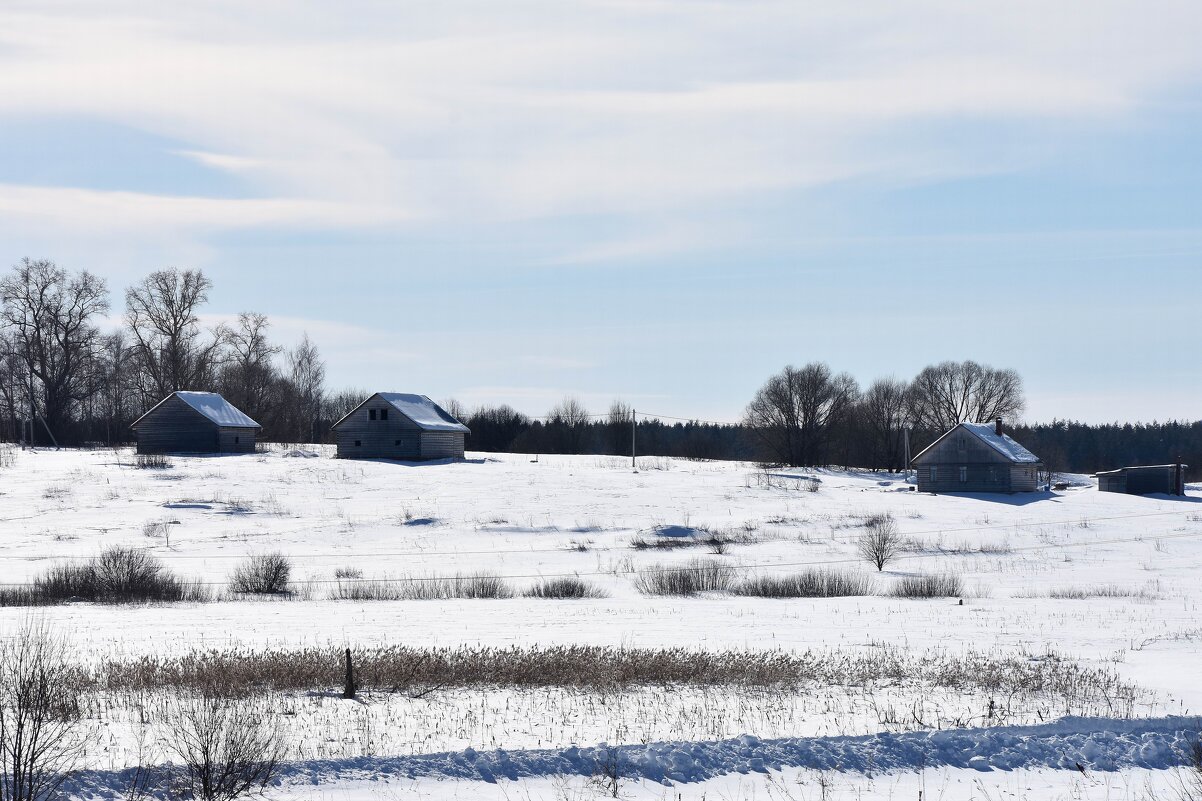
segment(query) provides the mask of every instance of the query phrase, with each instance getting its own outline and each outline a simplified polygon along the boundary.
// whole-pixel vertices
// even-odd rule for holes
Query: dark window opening
[[[401,440],[397,439],[399,440],[395,440],[394,445],[395,446],[400,446],[401,444]]]
[[[388,420],[388,409],[381,409],[379,413],[380,420]]]
[[[234,440],[234,444],[239,444],[240,442],[240,437],[236,436],[235,436]]]
[[[968,468],[965,466],[961,466],[959,469],[959,478],[960,482],[967,482],[968,478]]]
[[[377,419],[377,414],[375,409],[369,409],[369,420],[373,421]]]
[[[361,441],[359,440],[355,440],[355,446],[357,447],[361,446]]]

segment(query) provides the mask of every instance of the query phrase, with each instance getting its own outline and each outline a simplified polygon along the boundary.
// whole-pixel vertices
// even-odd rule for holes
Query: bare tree
[[[270,401],[271,390],[279,377],[273,362],[274,357],[281,352],[282,348],[269,342],[267,332],[270,324],[265,314],[254,312],[244,312],[239,315],[237,325],[225,332],[225,339],[229,349],[228,359],[222,372],[221,386],[224,394],[236,406],[244,410],[252,417],[263,417]]]
[[[858,397],[859,391],[856,381],[848,373],[833,374],[827,364],[815,362],[798,369],[788,365],[780,374],[772,377],[757,393],[745,412],[744,421],[761,439],[779,461],[791,466],[816,466],[824,463],[831,436],[835,427],[846,419]]]
[[[931,432],[943,432],[962,422],[987,422],[1000,417],[1013,419],[1021,413],[1025,406],[1023,383],[1017,372],[1011,369],[996,369],[971,361],[957,362],[947,361],[923,369],[913,381],[911,395],[911,411],[917,425]]]
[[[610,453],[615,454],[629,454],[631,445],[631,433],[633,409],[630,405],[620,400],[614,400],[610,406],[606,423],[607,446]]]
[[[198,310],[208,299],[211,282],[201,271],[171,268],[153,273],[126,291],[126,320],[144,374],[143,401],[159,399],[177,390],[207,389],[212,385],[215,367],[222,343],[223,332],[219,327],[206,333],[200,328]]]
[[[310,339],[307,333],[304,333],[300,342],[288,352],[287,356],[290,380],[295,397],[295,422],[300,441],[314,441],[316,437],[317,420],[321,417],[325,393],[325,365],[316,346]]]
[[[108,310],[107,288],[103,280],[85,271],[72,275],[50,261],[23,259],[0,284],[0,326],[8,330],[20,359],[31,378],[31,403],[41,402],[41,417],[50,431],[60,431],[69,420],[73,405],[89,397],[99,390],[91,364],[100,348],[101,336],[92,319]]]
[[[904,382],[891,377],[875,381],[864,394],[858,408],[859,418],[871,439],[872,467],[877,468],[884,466],[893,472],[904,467],[904,436],[909,414],[909,386]]]
[[[247,703],[215,698],[177,701],[170,709],[165,722],[169,732],[163,744],[164,750],[179,760],[181,768],[176,778],[177,788],[185,797],[207,801],[227,801],[262,792],[277,774],[286,752],[285,743],[277,719],[260,710],[254,710]]]
[[[454,398],[446,398],[440,405],[445,411],[458,421],[463,422],[468,418],[468,410],[461,402]]]
[[[53,635],[44,623],[29,621],[15,636],[0,643],[0,798],[4,801],[43,801],[57,796],[59,788],[75,769],[86,752],[89,739],[80,731],[81,711],[78,705],[77,675],[67,658],[69,649],[65,641]]]
[[[564,453],[578,453],[582,452],[590,416],[587,409],[579,399],[569,396],[563,399],[548,412],[547,423],[559,440],[555,449]]]
[[[900,553],[902,542],[894,520],[888,516],[877,516],[870,520],[866,529],[857,542],[857,548],[861,556],[875,566],[879,572]]]

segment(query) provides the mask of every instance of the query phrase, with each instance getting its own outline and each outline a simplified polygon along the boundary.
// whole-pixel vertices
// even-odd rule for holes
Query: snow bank
[[[747,734],[730,740],[692,743],[662,742],[645,745],[577,747],[543,750],[465,751],[397,757],[371,757],[289,763],[283,771],[282,784],[311,785],[364,780],[433,778],[493,782],[498,780],[565,775],[595,775],[607,766],[615,766],[623,779],[645,779],[667,783],[697,783],[721,775],[798,768],[858,773],[866,775],[947,767],[981,770],[1054,769],[1112,772],[1131,768],[1162,770],[1186,764],[1187,746],[1202,732],[1202,718],[1170,717],[1127,721],[1091,718],[1069,718],[1043,726],[1001,727],[847,737],[822,737],[763,740]],[[78,775],[69,789],[72,794],[105,796],[125,786],[125,772],[93,771]]]

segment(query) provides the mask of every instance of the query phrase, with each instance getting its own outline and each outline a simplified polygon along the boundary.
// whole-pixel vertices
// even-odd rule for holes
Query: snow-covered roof
[[[413,422],[420,428],[427,431],[470,433],[470,429],[457,420],[428,397],[423,395],[391,392],[380,392],[373,395],[382,399]],[[336,427],[351,414],[349,413],[333,425]]]
[[[1039,463],[1040,459],[1012,438],[1004,433],[998,434],[994,423],[971,423],[965,422],[960,425],[970,431],[987,444],[1012,461],[1019,463]]]
[[[219,393],[188,391],[177,391],[154,406],[130,426],[135,427],[171,397],[176,397],[220,427],[240,428],[262,428],[259,424],[225,399]]]
[[[426,396],[414,394],[382,392],[378,395],[424,430],[470,433],[470,430]]]
[[[962,428],[968,431],[1013,463],[1038,464],[1042,461],[1037,456],[1006,434],[998,434],[994,423],[977,423],[963,422],[952,428],[914,457],[911,461],[916,462],[956,430]]]

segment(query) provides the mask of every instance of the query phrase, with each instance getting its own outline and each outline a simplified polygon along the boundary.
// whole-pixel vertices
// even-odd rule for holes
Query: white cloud
[[[0,209],[73,227],[108,225],[200,229],[294,225],[336,228],[391,225],[403,218],[433,225],[539,219],[566,215],[656,215],[683,223],[698,213],[753,194],[872,177],[892,182],[1011,168],[1015,156],[947,146],[937,153],[889,132],[913,123],[954,125],[965,120],[1125,120],[1200,74],[1202,56],[1195,42],[1202,7],[1186,1],[1147,6],[1113,0],[1055,6],[1032,2],[799,3],[455,2],[404,6],[366,1],[342,5],[209,2],[178,4],[59,2],[7,4],[0,12],[0,114],[96,117],[178,141],[186,158],[248,180],[264,199],[177,198],[4,186]],[[641,245],[583,241],[565,261],[645,253],[670,236],[655,235]]]
[[[400,209],[296,198],[249,199],[173,196],[131,192],[0,184],[0,213],[8,224],[19,223],[25,226],[118,233],[132,229],[155,230],[161,235],[174,235],[183,230],[252,229],[285,227],[350,228],[405,222],[407,217]]]

